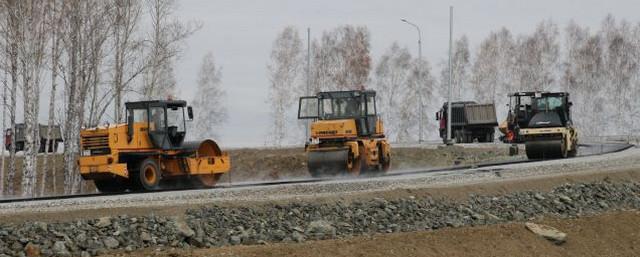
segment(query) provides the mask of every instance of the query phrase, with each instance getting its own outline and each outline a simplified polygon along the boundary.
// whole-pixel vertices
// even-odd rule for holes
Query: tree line
[[[183,50],[185,40],[199,30],[201,24],[196,21],[183,22],[175,16],[177,5],[174,0],[0,0],[0,82],[3,87],[3,103],[2,128],[9,128],[15,132],[19,109],[24,115],[24,154],[22,164],[21,195],[26,196],[43,195],[48,184],[54,191],[62,183],[65,194],[78,193],[84,187],[78,171],[77,161],[80,151],[79,133],[81,128],[124,122],[124,102],[134,100],[164,99],[175,95],[176,83],[174,66]],[[49,154],[38,157],[40,143],[39,121],[42,95],[48,93],[47,126],[60,125],[64,142],[63,170],[56,170],[56,156]],[[220,88],[220,73],[211,54],[207,54],[198,75],[198,95],[207,95],[215,101],[225,94]],[[13,182],[18,171],[15,144],[11,144],[5,170],[5,157],[3,153],[0,174],[0,194],[17,195]],[[194,101],[196,105],[204,107],[209,106],[199,98]],[[59,172],[64,172],[64,181],[55,181]],[[46,136],[48,143],[53,136],[50,128]],[[224,118],[224,110],[214,110],[220,117]],[[206,133],[199,124],[193,124],[202,133]],[[10,133],[11,142],[15,142],[16,133]]]
[[[288,27],[278,34],[273,44],[270,62],[268,66],[270,79],[270,102],[272,119],[269,144],[279,145],[304,142],[304,129],[299,122],[294,122],[298,96],[329,90],[368,88],[378,92],[378,109],[384,121],[387,135],[394,142],[417,142],[421,117],[427,134],[434,138],[438,135],[434,114],[447,99],[449,74],[452,74],[452,100],[470,100],[495,103],[499,119],[504,119],[507,113],[508,93],[539,90],[569,92],[573,101],[572,118],[582,135],[596,136],[618,134],[635,134],[639,132],[634,118],[638,117],[640,89],[640,24],[614,18],[608,14],[597,28],[591,28],[571,22],[562,28],[551,20],[540,21],[531,33],[515,34],[505,27],[493,31],[473,47],[464,35],[454,41],[452,52],[452,73],[449,72],[448,59],[442,58],[434,68],[427,59],[414,57],[407,47],[394,42],[373,62],[370,52],[370,33],[367,27],[347,25],[322,32],[320,38],[313,39],[311,46],[310,76],[306,75],[306,51],[297,28]],[[307,92],[307,76],[312,87]]]

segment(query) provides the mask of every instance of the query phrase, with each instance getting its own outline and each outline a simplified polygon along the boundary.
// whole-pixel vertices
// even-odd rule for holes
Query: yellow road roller
[[[376,92],[371,90],[353,90],[349,91],[318,92],[316,96],[306,96],[299,99],[298,119],[311,119],[309,140],[305,143],[305,149],[307,156],[307,166],[310,174],[314,177],[345,175],[353,175],[382,173],[389,170],[391,162],[391,149],[384,133],[383,122],[378,116],[376,108]]]
[[[223,174],[230,170],[230,159],[227,153],[223,152],[215,141],[209,139],[192,142],[184,142],[186,134],[186,120],[193,120],[193,109],[181,100],[155,100],[153,101],[125,102],[127,123],[85,129],[80,132],[81,155],[78,162],[82,179],[93,181],[100,192],[118,192],[128,190],[158,190],[164,185],[181,185],[213,187]]]
[[[529,159],[544,159],[573,157],[577,155],[578,147],[578,133],[572,122],[570,109],[573,103],[569,101],[569,93],[565,92],[518,92],[509,95],[510,99],[510,109],[507,120],[501,126],[501,130],[505,135],[502,140],[508,143],[525,143],[526,154]]]

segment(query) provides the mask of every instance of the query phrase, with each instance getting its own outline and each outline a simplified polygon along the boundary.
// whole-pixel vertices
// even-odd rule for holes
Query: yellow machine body
[[[208,139],[196,142],[180,142],[168,149],[156,146],[150,135],[150,130],[153,130],[154,123],[145,121],[97,127],[82,130],[80,134],[81,155],[78,160],[79,169],[83,180],[93,180],[100,191],[122,191],[128,189],[136,189],[151,190],[160,188],[159,184],[160,180],[185,179],[198,180],[199,184],[209,187],[215,185],[220,176],[230,170],[230,158],[226,152],[222,152],[215,141]]]
[[[391,148],[384,134],[384,128],[382,120],[372,113],[371,115],[365,117],[341,118],[334,119],[328,118],[314,120],[310,126],[310,141],[305,146],[308,168],[312,176],[316,177],[321,176],[345,174],[358,175],[362,172],[378,171],[385,172],[390,168]],[[367,119],[375,120],[371,124],[372,129],[363,135],[358,128],[358,122],[362,126],[366,126]],[[375,96],[375,92],[369,91],[369,95],[361,91],[361,95]],[[360,94],[356,93],[355,99],[359,99]],[[343,92],[338,92],[343,96]]]
[[[163,176],[174,176],[193,175],[227,173],[230,168],[230,160],[227,153],[223,153],[219,156],[214,155],[206,156],[198,156],[197,152],[191,157],[175,158],[184,152],[179,150],[173,151],[165,151],[154,149],[153,145],[147,133],[133,133],[133,137],[131,141],[127,140],[127,124],[119,124],[106,127],[101,127],[89,129],[81,131],[81,148],[83,151],[102,148],[106,146],[111,150],[109,154],[99,155],[82,155],[79,159],[80,172],[83,178],[88,179],[93,179],[105,177],[116,176],[124,178],[129,178],[129,171],[127,167],[128,162],[122,162],[121,155],[140,153],[158,158],[163,172]],[[149,129],[146,123],[137,123],[133,125],[135,131],[145,132]],[[181,159],[186,161],[186,166],[180,166]]]

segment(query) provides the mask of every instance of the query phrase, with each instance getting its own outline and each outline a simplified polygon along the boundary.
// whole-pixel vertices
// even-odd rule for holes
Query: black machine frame
[[[529,91],[526,92],[520,92],[508,94],[510,100],[508,105],[509,107],[509,119],[515,119],[515,122],[509,122],[509,129],[513,130],[517,128],[526,128],[533,115],[535,115],[533,105],[533,100],[536,98],[559,97],[563,98],[564,113],[566,116],[566,122],[570,122],[572,121],[569,110],[573,104],[569,99],[569,92]],[[532,100],[530,104],[522,104],[522,97],[528,97]]]
[[[300,97],[299,102],[298,115],[298,119],[329,120],[351,119],[355,119],[359,137],[360,136],[367,136],[375,134],[378,117],[376,96],[376,92],[372,90],[351,90],[347,91],[329,91],[316,93],[316,96],[308,96]],[[347,115],[333,116],[329,117],[325,115],[320,115],[322,106],[322,99],[337,99],[341,98],[355,98],[359,99],[361,105],[364,105],[364,113],[360,113],[360,115]],[[316,115],[303,115],[301,112],[303,105],[303,101],[308,100],[309,99],[316,99]],[[373,112],[370,112],[367,102],[368,97],[373,98]]]
[[[372,90],[352,90],[348,91],[332,91],[320,92],[315,96],[308,96],[300,97],[299,102],[298,115],[298,119],[308,119],[329,120],[357,118],[375,117],[378,115],[377,110],[376,96],[376,92]],[[346,115],[329,117],[320,115],[322,104],[321,100],[326,99],[338,99],[340,98],[359,98],[361,104],[364,104],[364,115]],[[305,115],[303,116],[301,112],[303,103],[307,99],[316,99],[316,111],[317,111],[316,115]],[[369,111],[369,106],[367,103],[367,97],[373,97],[373,110],[374,108],[372,115]]]
[[[154,146],[163,150],[176,150],[181,148],[185,138],[187,129],[186,120],[193,120],[193,112],[191,106],[187,106],[186,101],[180,100],[154,100],[150,101],[145,101],[129,102],[125,103],[127,118],[127,127],[128,141],[132,140],[134,131],[133,130],[134,117],[133,112],[135,110],[146,110],[146,120],[148,127],[147,132]],[[182,108],[182,120],[184,131],[178,131],[176,126],[168,126],[168,115],[167,109],[172,109],[174,108]],[[163,120],[162,128],[154,131],[149,130],[151,123],[151,108],[162,108],[164,117]],[[185,118],[184,107],[187,109],[187,118]]]

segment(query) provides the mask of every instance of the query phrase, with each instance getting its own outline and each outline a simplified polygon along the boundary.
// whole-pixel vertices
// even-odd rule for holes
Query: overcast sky
[[[492,31],[505,26],[515,34],[532,32],[537,23],[545,19],[551,19],[563,28],[570,20],[593,28],[598,27],[603,18],[610,13],[618,19],[626,19],[634,23],[638,22],[639,0],[606,1],[602,0],[527,0],[429,1],[376,0],[360,1],[332,0],[312,1],[293,0],[243,1],[182,0],[178,2],[180,8],[176,14],[184,21],[199,20],[203,25],[202,29],[188,39],[184,54],[177,64],[176,71],[179,97],[189,100],[193,98],[196,85],[196,75],[203,55],[210,51],[214,54],[216,64],[222,66],[222,83],[228,95],[227,107],[230,117],[216,140],[224,147],[263,146],[269,129],[269,107],[267,103],[268,78],[266,69],[272,44],[277,34],[287,25],[298,27],[306,45],[306,28],[310,26],[312,38],[318,37],[322,32],[340,25],[349,24],[367,26],[371,33],[371,54],[375,63],[378,57],[395,41],[409,48],[413,54],[417,55],[417,31],[399,20],[404,17],[420,26],[423,34],[423,53],[432,65],[434,75],[439,74],[439,63],[447,57],[449,20],[448,7],[454,5],[454,39],[464,35],[468,36],[472,52],[476,49],[482,39]]]

